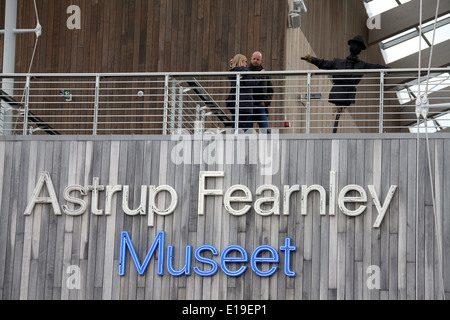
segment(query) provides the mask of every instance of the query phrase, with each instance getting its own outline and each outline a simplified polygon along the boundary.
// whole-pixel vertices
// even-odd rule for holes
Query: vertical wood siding
[[[37,2],[40,21],[43,28],[32,70],[33,73],[91,73],[124,72],[180,72],[227,71],[229,61],[235,54],[240,53],[250,56],[254,51],[259,50],[265,54],[265,67],[271,70],[284,70],[284,46],[288,9],[287,0],[113,0],[48,0]],[[35,34],[17,36],[17,54],[16,73],[27,73],[35,40]],[[18,28],[34,28],[36,23],[33,1],[18,1]],[[65,24],[70,16],[66,11],[70,5],[78,5],[81,10],[81,30],[69,30]],[[0,3],[0,15],[5,7]]]
[[[280,140],[277,157],[279,168],[273,176],[260,176],[260,166],[248,163],[258,154],[255,144],[248,141],[235,147],[245,154],[246,164],[174,164],[171,155],[176,142],[157,138],[129,140],[123,139],[67,140],[0,140],[0,299],[259,299],[440,299],[439,265],[433,207],[424,142],[420,144],[419,177],[416,176],[416,140],[402,136],[380,138],[346,139],[295,137]],[[312,193],[308,199],[308,215],[300,215],[300,193],[292,194],[289,215],[262,217],[252,209],[243,217],[233,217],[224,210],[223,197],[206,197],[204,217],[197,214],[199,171],[225,171],[225,178],[208,181],[207,188],[227,190],[232,185],[241,184],[248,186],[254,195],[258,187],[265,184],[276,185],[283,193],[283,186],[319,184],[329,192],[330,171],[337,171],[339,191],[348,184],[361,185],[368,193],[367,185],[373,184],[383,204],[390,186],[397,185],[397,190],[380,229],[372,228],[378,213],[369,194],[367,211],[355,219],[344,215],[336,207],[336,216],[330,216],[328,199],[325,217],[319,214],[318,194]],[[220,270],[212,277],[201,277],[193,272],[191,276],[172,277],[165,268],[164,276],[157,276],[156,261],[152,259],[144,275],[139,276],[127,252],[126,276],[119,276],[120,233],[128,231],[142,263],[158,231],[166,231],[166,245],[175,245],[175,269],[183,266],[186,245],[192,245],[194,249],[205,244],[213,245],[221,252],[230,245],[241,245],[251,254],[259,245],[270,245],[279,250],[288,236],[297,248],[292,254],[292,269],[298,274],[291,278],[284,274],[284,255],[280,252],[279,270],[270,278],[259,278],[250,268],[239,278],[228,277]],[[37,205],[30,217],[23,214],[40,175],[44,170],[50,173],[60,204],[64,205],[63,190],[70,185],[91,186],[93,177],[99,177],[102,185],[130,185],[130,208],[136,208],[140,201],[140,186],[145,185],[170,185],[177,191],[179,202],[174,215],[156,216],[154,229],[147,226],[147,216],[128,217],[123,213],[121,192],[116,195],[110,217],[91,215],[91,195],[85,198],[88,204],[88,211],[80,217],[55,216],[50,205]],[[443,241],[443,269],[447,299],[450,293],[450,166],[450,138],[434,138],[430,140],[433,178],[436,189],[436,204]],[[380,268],[380,289],[370,290],[367,285],[368,267],[373,265]],[[81,289],[71,289],[67,284],[70,265],[80,268]],[[191,141],[192,161],[197,162],[210,141]],[[161,209],[170,202],[169,196],[161,193],[157,204]],[[416,183],[419,179],[418,214],[416,218]],[[105,193],[100,192],[100,208],[104,209]]]
[[[264,53],[264,65],[267,70],[285,70],[285,45],[288,4],[285,0],[92,0],[48,0],[36,2],[43,34],[39,40],[31,71],[33,73],[112,73],[135,72],[216,72],[229,71],[229,60],[238,53],[244,54],[250,59],[251,54],[258,50]],[[28,73],[35,42],[35,34],[17,35],[15,73]],[[34,28],[36,21],[33,1],[18,1],[18,15],[17,28]],[[145,118],[150,121],[151,132],[140,132],[141,123],[133,123],[130,129],[143,134],[161,133],[162,128],[160,123],[161,111],[147,108],[138,112],[142,116],[138,122]],[[68,30],[66,23],[71,14],[66,12],[70,5],[78,5],[81,11],[81,29]],[[40,105],[31,103],[31,108],[45,109],[34,112],[47,122],[51,122],[44,115],[56,106],[49,103],[50,97],[45,97],[45,103]],[[92,111],[82,110],[82,122],[91,123]],[[117,121],[113,111],[105,111],[101,116],[113,121]],[[61,124],[54,124],[55,129],[73,129],[63,122],[68,120],[64,117]],[[4,1],[0,1],[0,28],[3,28]],[[92,88],[77,92],[85,96],[93,96]],[[136,115],[131,111],[125,111],[125,116],[132,120]],[[85,109],[87,105],[74,103],[73,108]],[[15,98],[19,101],[23,91],[17,89]],[[62,84],[44,84],[44,88],[53,88]],[[82,125],[77,129],[90,130],[89,125]],[[0,54],[0,70],[2,66],[3,50]],[[118,95],[131,94],[125,90]],[[0,49],[4,38],[0,35]],[[117,106],[126,109],[127,104]],[[121,84],[111,84],[115,88]]]
[[[323,58],[346,57],[348,53],[347,40],[359,33],[367,38],[366,14],[362,0],[335,0],[305,1],[309,12],[302,15],[302,29],[288,29],[288,8],[293,6],[293,0],[68,0],[36,1],[40,20],[43,29],[32,67],[31,73],[86,73],[131,72],[184,72],[227,71],[229,59],[237,53],[243,53],[249,58],[253,51],[260,50],[264,55],[264,66],[268,70],[316,69],[299,59],[309,53]],[[378,107],[367,106],[365,114],[360,115],[361,106],[353,106],[341,117],[352,129],[345,132],[372,132],[377,126],[375,122],[367,118],[366,112],[377,114]],[[16,73],[28,73],[35,40],[35,34],[17,35]],[[33,0],[19,1],[17,28],[33,28],[36,23]],[[335,119],[331,111],[332,106],[324,102],[325,109],[317,111],[319,115],[312,120],[323,129],[312,130],[311,133],[324,133],[330,131]],[[297,96],[294,105],[287,105],[280,109],[270,109],[271,121],[283,125],[285,121],[298,121],[305,116],[300,115],[290,118],[282,114],[300,110]],[[81,8],[81,30],[69,30],[65,24],[70,15],[66,11],[71,4]],[[383,59],[378,48],[373,46],[360,55],[365,60],[380,64]],[[152,132],[141,131],[141,123],[134,123],[128,128],[138,133],[160,133],[160,124],[151,124]],[[151,122],[159,121],[160,112],[152,110],[139,110]],[[91,112],[83,111],[83,122],[91,122]],[[0,5],[0,29],[3,25],[4,0]],[[367,97],[374,98],[373,94],[359,93],[360,101]],[[51,111],[54,106],[48,103],[38,106]],[[17,89],[16,100],[20,99],[23,91]],[[135,116],[129,110],[125,115],[130,119]],[[78,129],[89,130],[89,126],[81,125]],[[114,114],[101,114],[114,120]],[[78,94],[93,95],[87,90]],[[363,84],[375,82],[365,78]],[[2,51],[0,51],[0,68],[2,65]],[[4,38],[0,36],[0,49]],[[46,122],[45,111],[41,115]],[[282,96],[276,95],[274,99],[278,100]],[[37,107],[31,103],[31,109]],[[67,125],[59,124],[64,129]]]

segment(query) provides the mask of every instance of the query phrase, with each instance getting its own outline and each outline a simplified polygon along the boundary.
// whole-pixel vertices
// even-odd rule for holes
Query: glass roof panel
[[[448,114],[445,114],[436,118],[436,120],[439,126],[443,128],[447,128],[450,127],[450,113],[446,113]]]
[[[419,36],[404,41],[394,46],[384,50],[383,54],[385,58],[386,63],[391,63],[405,57],[415,53],[419,51]],[[429,47],[426,41],[422,38],[422,50]]]
[[[435,23],[435,19],[423,24],[423,34],[420,38],[418,27],[405,31],[385,40],[380,43],[380,48],[386,63],[388,64],[416,53],[419,51],[419,42],[421,41],[422,50],[429,48],[433,41],[433,34]],[[412,0],[363,0],[369,17],[373,17],[410,1]],[[436,24],[436,30],[434,44],[436,45],[450,39],[450,13],[438,18]],[[416,99],[418,92],[418,81],[415,80],[398,89],[397,94],[400,104],[404,104]],[[446,90],[450,85],[450,75],[447,73],[439,75],[435,74],[430,77],[428,94],[441,90]],[[428,129],[432,128],[436,131],[450,127],[450,113],[437,117],[432,121],[428,122]],[[417,132],[417,124],[410,127],[411,132]],[[426,126],[422,123],[419,127],[419,131],[423,132]],[[425,85],[427,82],[421,79],[421,84]]]
[[[428,90],[427,94],[429,95],[433,93],[450,87],[450,73],[445,73],[443,74],[430,74],[430,78],[429,83]],[[403,88],[397,91],[397,95],[401,104],[405,104],[410,102],[411,100],[415,100],[417,97],[419,89],[418,86],[418,81],[414,80],[406,84],[406,88]],[[424,91],[427,82],[425,76],[421,82],[421,90]]]
[[[450,39],[450,23],[436,29],[435,41],[435,45]],[[424,35],[431,44],[433,40],[433,31],[431,31],[424,34]]]
[[[395,0],[365,0],[364,3],[366,7],[367,12],[370,18],[371,17],[372,17],[389,10],[399,5],[397,1]],[[407,2],[411,0],[407,0],[403,2]]]
[[[418,52],[419,48],[419,28],[413,28],[383,41],[380,45],[386,63],[388,64],[405,57]],[[367,12],[369,16],[377,15],[412,0],[364,0]],[[434,44],[438,44],[450,39],[450,14],[447,14],[438,18]],[[433,20],[423,24],[422,50],[428,48],[433,41],[433,31],[435,20]]]
[[[410,132],[413,133],[417,133],[419,130],[419,133],[427,133],[425,132],[431,133],[435,133],[439,131],[435,124],[433,120],[428,120],[426,124],[426,126],[424,122],[422,122],[418,127],[417,124],[410,127]]]
[[[410,130],[411,133],[417,133],[418,130],[420,133],[424,133],[428,131],[430,133],[434,133],[450,128],[450,111],[449,113],[445,113],[436,117],[433,119],[427,121],[426,125],[425,127],[425,122],[422,121],[419,125],[418,127],[417,124],[410,126],[409,130]]]

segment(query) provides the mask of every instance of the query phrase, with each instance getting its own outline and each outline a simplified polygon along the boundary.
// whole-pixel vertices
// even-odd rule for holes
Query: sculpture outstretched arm
[[[301,59],[306,61],[316,66],[320,69],[331,70],[336,69],[336,66],[334,60],[326,60],[317,58],[307,54],[307,55],[301,58]]]
[[[308,54],[300,59],[304,60],[307,61],[307,62],[312,63],[313,57],[310,55]]]

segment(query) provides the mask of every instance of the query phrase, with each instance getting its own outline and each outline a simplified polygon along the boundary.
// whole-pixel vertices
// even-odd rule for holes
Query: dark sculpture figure
[[[332,60],[326,60],[317,58],[310,55],[307,55],[301,59],[305,60],[315,65],[320,69],[331,70],[358,69],[388,69],[389,67],[383,65],[368,63],[359,59],[358,56],[362,51],[366,49],[364,38],[360,36],[356,36],[348,42],[350,54],[346,59],[340,59],[336,58]],[[329,102],[337,106],[337,110],[336,119],[333,133],[336,133],[338,126],[341,113],[349,106],[355,103],[356,93],[356,87],[360,82],[363,76],[362,74],[350,75],[352,74],[343,74],[339,75],[335,74],[333,77],[333,87],[330,93]]]

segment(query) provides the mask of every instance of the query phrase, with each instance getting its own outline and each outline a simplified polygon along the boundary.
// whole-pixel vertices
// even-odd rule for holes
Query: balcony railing
[[[4,89],[0,93],[2,104],[0,119],[0,131],[5,135],[102,135],[155,134],[167,135],[179,133],[196,133],[208,131],[225,132],[242,122],[239,95],[234,108],[240,111],[234,120],[226,102],[230,88],[230,77],[236,81],[238,93],[245,85],[245,79],[241,78],[242,74],[229,72],[210,73],[141,73],[107,74],[0,74]],[[253,73],[245,74],[258,78],[267,77],[274,92],[269,109],[269,127],[283,133],[332,133],[336,118],[336,106],[328,102],[330,91],[333,85],[331,78],[334,74],[344,77],[365,77],[357,87],[356,103],[342,110],[338,125],[338,133],[376,133],[411,132],[417,127],[416,102],[419,82],[417,69],[390,69],[386,70],[342,70],[334,72],[320,70]],[[429,118],[438,130],[450,127],[450,119],[446,116],[450,109],[450,68],[437,68],[431,70],[428,96],[430,104]],[[421,80],[422,93],[425,89],[426,73]],[[254,129],[259,130],[258,122],[253,121]]]

